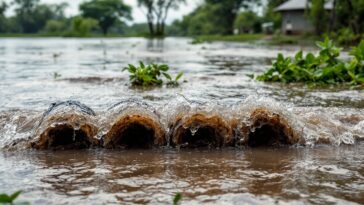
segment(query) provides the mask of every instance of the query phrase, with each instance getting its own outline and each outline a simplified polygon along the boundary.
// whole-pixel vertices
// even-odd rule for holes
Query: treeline
[[[208,35],[231,35],[235,33],[262,33],[262,24],[270,22],[272,32],[279,32],[281,25],[282,18],[280,13],[274,11],[274,9],[288,0],[204,0],[194,11],[169,25],[165,23],[169,13],[174,9],[178,9],[180,5],[188,3],[188,0],[137,0],[138,5],[145,15],[146,23],[129,25],[125,24],[132,21],[132,8],[121,0],[87,0],[79,6],[79,15],[71,17],[65,17],[65,10],[68,6],[68,3],[50,4],[43,4],[38,0],[13,0],[9,3],[0,0],[0,33],[16,33],[73,36],[106,35],[110,33],[121,35],[139,36],[143,35],[158,36],[170,35],[185,36]],[[316,35],[328,35],[342,43],[358,42],[363,37],[364,29],[364,0],[308,0],[308,8],[305,15],[314,24]],[[333,9],[329,11],[325,10],[324,5],[329,1],[333,2]],[[5,16],[6,10],[13,10],[14,14],[10,16]],[[258,8],[264,11],[257,14]]]
[[[183,20],[176,20],[170,27],[169,32],[174,35],[186,35],[190,36],[201,35],[231,35],[235,32],[244,33],[258,33],[262,32],[262,24],[269,22],[273,23],[273,31],[279,32],[281,25],[282,18],[280,13],[274,11],[275,8],[288,0],[269,0],[265,1],[255,0],[204,0],[204,2],[191,13],[183,17]],[[305,15],[313,24],[315,28],[315,35],[321,35],[325,34],[342,41],[349,40],[356,40],[358,43],[364,32],[364,0],[309,0]],[[330,1],[334,5],[331,11],[324,10],[324,5]],[[263,15],[258,15],[255,10],[263,7]],[[262,5],[263,1],[266,4]]]
[[[13,0],[9,3],[6,3],[5,0],[0,0],[0,33],[12,35],[17,34],[34,34],[58,36],[75,36],[106,35],[110,33],[120,35],[127,35],[138,36],[142,35],[165,36],[166,21],[168,14],[171,9],[178,9],[179,5],[186,0],[138,0],[139,7],[145,11],[145,16],[148,22],[141,24],[134,24],[129,26],[125,23],[132,20],[132,7],[124,3],[123,0],[88,0],[80,4],[79,9],[79,15],[71,17],[65,17],[65,9],[69,6],[67,3],[51,4],[43,4],[38,0]],[[15,11],[13,16],[6,16],[6,11],[11,9]]]
[[[65,15],[65,10],[68,6],[68,4],[64,2],[57,4],[41,4],[39,0],[14,0],[10,3],[6,3],[5,1],[0,2],[0,33],[16,33],[33,34],[37,33],[51,35],[74,36],[86,36],[93,32],[107,34],[111,29],[115,32],[119,32],[126,27],[122,20],[125,19],[131,19],[131,8],[118,0],[94,0],[80,4],[80,15],[67,18]],[[6,17],[5,12],[12,7],[14,10],[14,16]]]

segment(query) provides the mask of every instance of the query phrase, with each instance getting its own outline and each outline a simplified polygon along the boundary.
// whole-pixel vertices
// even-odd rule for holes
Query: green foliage
[[[334,0],[334,1],[336,5],[335,6],[336,18],[332,20],[334,22],[329,22],[334,25],[334,31],[337,31],[344,28],[348,28],[356,35],[363,34],[364,32],[364,1],[360,0]]]
[[[145,14],[146,17],[149,30],[149,35],[153,37],[163,37],[165,34],[165,22],[167,18],[170,9],[177,9],[181,3],[185,3],[187,1],[185,0],[137,0],[138,4],[140,7],[144,7],[146,11]]]
[[[359,43],[362,40],[360,39],[364,39],[364,34],[356,34],[349,28],[343,28],[339,30],[332,32],[328,34],[327,35],[334,39],[339,44],[344,46],[347,47],[351,45],[355,45]]]
[[[281,13],[274,11],[274,9],[286,1],[287,0],[268,0],[267,3],[267,5],[264,12],[264,17],[263,15],[264,22],[273,22],[275,30],[280,29],[281,25],[282,17]]]
[[[5,2],[0,2],[0,32],[6,32],[7,28],[6,27],[6,22],[5,11],[7,10],[8,6]]]
[[[57,73],[59,72],[54,72],[53,77],[55,79],[59,79],[57,78],[61,77],[61,74]]]
[[[173,205],[177,205],[181,202],[182,198],[182,194],[180,193],[178,193],[174,196],[173,201]]]
[[[58,5],[59,4],[51,5],[43,4],[39,4],[39,0],[13,0],[16,6],[15,11],[16,14],[15,19],[16,20],[15,25],[11,25],[12,27],[19,26],[20,32],[27,33],[34,33],[38,32],[43,29],[46,24],[47,20],[51,19],[64,18],[63,14],[67,4],[62,3]]]
[[[175,30],[180,30],[182,35],[229,35],[233,34],[234,28],[234,23],[237,16],[241,8],[245,8],[256,5],[260,1],[246,0],[205,0],[205,2],[188,15],[184,17],[182,21],[175,21],[173,25]],[[176,29],[176,27],[180,27],[180,29]]]
[[[218,41],[228,41],[241,42],[254,41],[262,39],[265,36],[262,34],[241,34],[237,35],[205,35],[197,36],[192,40],[191,44],[199,44],[207,42]]]
[[[45,28],[44,26],[44,31],[48,33],[61,33],[65,31],[67,27],[65,21],[61,20],[48,20],[46,23]]]
[[[9,195],[2,193],[4,194],[0,194],[0,204],[4,204],[17,205],[29,205],[29,203],[25,202],[16,203],[14,202],[16,199],[21,193],[21,191],[18,191],[14,193],[10,195]]]
[[[262,19],[255,13],[251,11],[246,11],[240,13],[235,20],[234,25],[235,28],[239,30],[240,33],[257,33],[261,32],[262,29],[261,28]]]
[[[350,54],[353,58],[348,62],[343,61],[338,58],[340,54],[341,49],[335,46],[332,41],[327,38],[322,42],[317,42],[317,45],[320,49],[319,55],[315,55],[309,52],[305,57],[302,51],[298,52],[293,59],[289,57],[284,57],[281,53],[273,63],[272,67],[266,72],[255,79],[260,81],[289,83],[296,82],[332,84],[343,83],[347,82],[353,84],[364,84],[364,40],[357,47],[353,48]]]
[[[179,72],[181,73],[178,73],[176,77],[173,79],[169,74],[165,73],[163,73],[163,74],[168,81],[167,84],[167,86],[171,87],[175,87],[179,86],[179,82],[178,82],[181,77],[183,76],[183,72]]]
[[[84,18],[80,16],[77,16],[72,19],[72,23],[71,30],[66,36],[70,36],[85,37],[89,36],[92,30],[98,28],[98,21],[94,19],[90,18]]]
[[[326,1],[324,0],[311,0],[311,6],[309,10],[308,15],[310,18],[315,28],[315,31],[317,35],[321,35],[326,29],[327,31],[327,23],[329,18],[328,17],[329,13],[326,11],[325,6]]]
[[[146,65],[143,63],[141,61],[138,67],[130,64],[125,68],[122,70],[127,70],[130,74],[130,80],[132,84],[132,85],[139,86],[159,86],[163,84],[163,80],[160,75],[162,75],[168,80],[167,85],[172,86],[178,86],[178,80],[182,77],[183,73],[179,73],[175,79],[173,81],[173,79],[170,74],[167,73],[168,69],[169,71],[169,66],[164,64],[159,65],[157,64]]]
[[[127,19],[132,19],[131,14],[131,7],[125,4],[124,4],[122,0],[90,0],[92,1],[82,3],[80,6],[80,9],[84,17],[96,19],[99,23],[99,25],[105,36],[108,32],[109,28],[122,19],[122,18]]]

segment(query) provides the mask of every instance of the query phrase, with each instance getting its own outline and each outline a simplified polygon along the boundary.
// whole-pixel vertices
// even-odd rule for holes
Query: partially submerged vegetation
[[[169,73],[167,71],[169,70],[169,66],[164,64],[158,65],[159,64],[155,64],[145,65],[144,63],[140,62],[139,66],[135,66],[130,64],[125,68],[122,70],[127,70],[130,74],[130,81],[132,85],[137,86],[142,86],[146,87],[151,86],[159,86],[163,85],[164,80],[160,77],[163,76],[167,79],[167,86],[178,86],[179,84],[179,79],[183,76],[183,72],[181,72],[173,79]]]
[[[182,194],[180,193],[176,193],[173,199],[173,205],[177,205],[181,203],[182,198]]]
[[[240,34],[238,35],[203,35],[194,37],[193,41],[190,43],[195,44],[197,44],[206,42],[217,41],[226,41],[243,42],[254,41],[263,39],[266,36],[263,34]]]
[[[15,201],[17,198],[21,193],[21,191],[18,191],[10,195],[8,195],[4,193],[0,194],[0,204],[4,204],[17,205],[28,205],[31,203],[25,202],[15,202]]]
[[[295,82],[314,83],[326,84],[349,83],[353,85],[364,84],[364,40],[358,46],[353,48],[350,53],[352,57],[349,61],[345,61],[339,58],[341,50],[341,48],[336,47],[332,41],[327,38],[322,42],[317,42],[317,46],[321,49],[318,55],[312,53],[308,53],[304,56],[302,51],[297,53],[294,58],[286,57],[279,53],[277,58],[273,63],[272,68],[263,74],[256,77],[258,81],[273,82],[291,83]]]

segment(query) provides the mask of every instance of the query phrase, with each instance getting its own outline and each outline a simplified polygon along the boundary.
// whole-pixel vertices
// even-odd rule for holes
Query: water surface
[[[150,40],[139,38],[93,39],[64,39],[58,38],[36,39],[2,38],[0,44],[0,147],[4,149],[0,154],[0,192],[9,192],[21,189],[25,193],[19,198],[37,204],[171,204],[172,196],[179,191],[183,194],[183,204],[275,204],[362,204],[364,200],[364,172],[363,161],[364,115],[364,94],[362,87],[336,86],[313,88],[301,84],[287,85],[256,82],[245,75],[262,73],[278,53],[293,55],[295,50],[311,51],[315,48],[285,47],[267,47],[251,44],[224,42],[194,45],[190,44],[191,38],[167,38],[163,40]],[[80,151],[32,151],[19,148],[10,152],[5,149],[19,141],[33,140],[43,114],[51,103],[58,101],[77,100],[87,105],[96,112],[95,121],[97,125],[108,123],[108,108],[121,101],[130,99],[149,104],[150,107],[160,112],[160,120],[166,126],[175,116],[176,107],[213,114],[228,120],[233,117],[239,119],[249,115],[251,110],[261,107],[281,114],[300,135],[304,142],[301,146],[281,148],[225,148],[221,150],[179,150],[170,147],[151,150],[104,150],[100,148]],[[173,75],[184,70],[183,82],[179,88],[160,87],[146,90],[131,88],[128,82],[128,73],[120,71],[129,63],[135,64],[140,61],[170,64]],[[319,145],[323,140],[329,145]]]

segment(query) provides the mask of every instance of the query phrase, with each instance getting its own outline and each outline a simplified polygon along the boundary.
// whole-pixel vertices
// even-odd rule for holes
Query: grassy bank
[[[304,45],[302,46],[309,45],[313,45],[316,41],[321,40],[321,38],[317,36],[311,35],[295,35],[291,36],[283,35],[276,35],[256,34],[242,34],[238,35],[229,35],[225,36],[217,35],[209,35],[195,36],[193,41],[192,42],[193,44],[197,44],[207,42],[223,41],[240,42],[252,42],[260,40],[264,40],[261,42],[266,45]]]
[[[264,40],[263,43],[267,45],[313,45],[315,41],[321,40],[322,39],[316,36],[300,35],[291,36],[281,35],[251,34],[240,34],[238,35],[225,35],[227,36],[219,35],[205,35],[190,37],[193,38],[192,44],[197,44],[207,42],[225,41],[234,42],[252,42],[260,40]],[[91,34],[84,36],[82,36],[70,33],[36,33],[32,34],[12,33],[0,33],[0,38],[4,37],[23,38],[40,38],[53,37],[76,38],[121,38],[134,37],[153,38],[146,34],[136,35],[125,35],[112,33],[105,36],[102,34]]]
[[[312,35],[289,35],[291,36],[285,35],[274,35],[272,36],[267,36],[267,38],[266,39],[268,44],[273,45],[312,45],[317,41],[322,40],[322,38],[318,36]]]
[[[207,35],[195,36],[194,39],[194,43],[206,42],[221,41],[228,41],[241,42],[254,41],[263,39],[266,35],[262,34],[242,34],[238,35],[215,35]]]
[[[31,34],[17,33],[0,33],[0,38],[38,38],[53,37],[76,38],[113,38],[132,37],[148,37],[144,35],[129,35],[113,34],[109,34],[105,36],[106,35],[100,34],[92,34],[84,36],[70,34],[50,33],[35,33]]]

